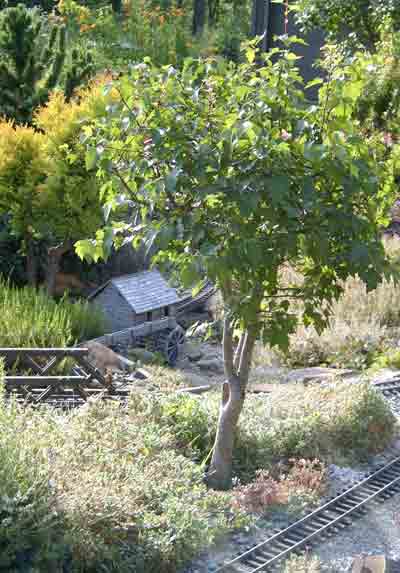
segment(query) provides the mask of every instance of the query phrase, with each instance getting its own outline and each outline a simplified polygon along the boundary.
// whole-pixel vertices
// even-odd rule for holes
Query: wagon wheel
[[[178,359],[180,350],[185,341],[185,332],[180,326],[176,326],[173,330],[168,330],[161,332],[158,338],[158,348],[164,355],[167,361],[170,366],[174,366]]]

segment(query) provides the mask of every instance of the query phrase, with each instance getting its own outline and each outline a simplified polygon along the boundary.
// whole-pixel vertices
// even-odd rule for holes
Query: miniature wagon
[[[132,274],[126,275],[111,279],[92,293],[88,299],[102,309],[108,323],[108,333],[96,340],[108,346],[127,343],[132,346],[144,346],[162,353],[170,365],[174,365],[178,359],[180,350],[185,340],[185,332],[176,320],[175,312],[178,305],[181,300],[175,289],[169,286],[167,282],[157,270],[150,270]]]

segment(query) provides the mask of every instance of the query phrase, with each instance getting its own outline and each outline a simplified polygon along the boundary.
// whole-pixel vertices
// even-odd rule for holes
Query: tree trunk
[[[71,241],[67,241],[57,246],[53,247],[49,247],[48,252],[46,273],[45,282],[47,294],[52,297],[54,297],[56,290],[56,280],[57,274],[60,269],[60,265],[62,257],[65,253],[71,249],[72,245]]]
[[[235,356],[234,351],[232,324],[229,315],[226,315],[224,321],[223,351],[224,355],[224,367],[227,380],[223,385],[222,397],[217,430],[210,466],[206,478],[206,483],[214,489],[225,490],[230,488],[232,484],[232,465],[234,444],[240,415],[243,409],[254,346],[258,331],[256,326],[242,335]]]
[[[26,258],[26,271],[28,283],[30,285],[36,287],[38,280],[38,262],[34,244],[34,243],[31,237],[25,239],[26,249],[27,253]]]
[[[206,480],[208,485],[214,489],[223,490],[231,489],[232,481],[232,466],[234,443],[239,419],[244,403],[245,394],[240,388],[240,382],[238,378],[233,378],[223,384],[222,394],[222,402],[220,408],[216,438],[214,444],[212,457]]]
[[[122,0],[111,0],[111,2],[112,8],[114,13],[118,15],[121,13],[122,5]]]
[[[194,0],[193,8],[193,12],[192,31],[193,35],[201,35],[204,28],[205,23],[206,9],[206,0]]]
[[[259,36],[263,36],[263,38],[260,47],[262,51],[268,51],[270,41],[269,24],[269,18],[270,0],[253,0],[252,8],[251,25],[251,37]]]

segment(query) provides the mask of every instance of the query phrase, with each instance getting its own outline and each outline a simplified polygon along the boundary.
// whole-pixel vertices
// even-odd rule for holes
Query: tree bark
[[[232,484],[232,465],[234,444],[239,420],[244,404],[252,356],[258,328],[252,328],[241,337],[237,351],[234,356],[233,339],[233,334],[231,320],[228,313],[224,320],[224,326],[223,349],[225,374],[228,380],[223,385],[217,432],[210,465],[206,478],[207,484],[214,489],[225,490],[230,488]]]
[[[56,276],[60,269],[60,265],[61,261],[63,255],[71,249],[72,245],[71,241],[66,241],[55,247],[49,247],[48,252],[46,273],[45,282],[47,294],[52,297],[56,296],[55,295],[56,287]]]
[[[34,287],[36,287],[38,280],[38,262],[37,257],[34,246],[34,243],[31,237],[25,239],[27,255],[26,256],[26,272],[27,276],[28,284]]]
[[[232,467],[234,443],[239,419],[244,403],[244,394],[241,390],[238,377],[233,377],[223,384],[222,395],[222,402],[220,408],[217,431],[211,462],[206,478],[207,485],[218,490],[226,490],[231,488],[232,484]]]

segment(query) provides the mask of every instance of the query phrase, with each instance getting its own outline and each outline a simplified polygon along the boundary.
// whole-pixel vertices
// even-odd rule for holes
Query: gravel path
[[[380,555],[385,554],[388,558],[396,561],[400,559],[400,495],[398,494],[390,500],[374,508],[363,518],[356,521],[354,525],[344,530],[341,534],[337,535],[328,542],[322,543],[313,553],[321,559],[322,564],[321,571],[332,573],[345,573],[350,572],[354,558],[358,555]]]

